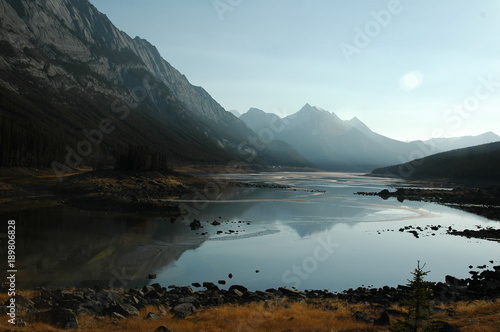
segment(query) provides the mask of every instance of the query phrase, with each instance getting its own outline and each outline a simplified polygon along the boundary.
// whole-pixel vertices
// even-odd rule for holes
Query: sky
[[[91,0],[92,4],[109,17],[114,24],[132,37],[138,36],[152,42],[168,62],[186,76],[192,84],[204,87],[225,109],[245,113],[251,106],[283,116],[297,112],[307,103],[335,113],[344,121],[357,117],[376,132],[402,141],[478,134],[490,131],[500,134],[500,1],[496,0],[198,0]]]

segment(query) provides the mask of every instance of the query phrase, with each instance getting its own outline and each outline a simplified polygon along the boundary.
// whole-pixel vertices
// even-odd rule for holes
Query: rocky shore
[[[500,241],[500,229],[495,229],[488,227],[489,228],[484,228],[476,230],[472,230],[466,229],[462,231],[455,230],[453,229],[449,231],[448,230],[448,234],[459,236],[463,236],[469,238],[476,238],[489,240]]]
[[[292,302],[312,303],[317,306],[324,303],[324,310],[337,310],[333,308],[327,308],[330,299],[337,299],[353,303],[371,303],[390,315],[398,316],[403,313],[388,308],[399,303],[408,297],[409,286],[350,289],[340,293],[332,293],[326,290],[314,290],[300,291],[288,288],[268,289],[264,291],[251,291],[240,285],[232,285],[226,290],[211,282],[205,282],[201,285],[187,286],[172,286],[164,287],[157,283],[145,286],[141,289],[107,289],[100,287],[81,289],[36,289],[35,296],[29,298],[19,295],[15,296],[17,321],[17,326],[25,326],[33,322],[42,322],[61,329],[75,329],[79,327],[77,315],[85,314],[96,318],[108,316],[119,320],[138,315],[140,310],[153,306],[156,310],[149,312],[144,319],[155,320],[169,314],[182,320],[200,310],[227,304],[243,305],[255,302],[265,303]],[[500,266],[496,266],[491,270],[471,273],[471,277],[464,280],[447,275],[444,282],[432,283],[434,304],[450,304],[457,301],[494,300],[500,298]],[[355,312],[353,317],[358,320],[374,323],[381,318],[367,316],[361,312]],[[8,313],[8,301],[1,307],[4,314]],[[202,290],[193,290],[201,287],[205,288]]]
[[[184,173],[172,171],[156,172],[143,172],[112,170],[75,170],[75,173],[56,176],[52,170],[44,169],[12,168],[14,169],[0,169],[0,210],[21,209],[27,206],[49,206],[63,204],[86,210],[99,210],[138,213],[158,212],[174,217],[182,214],[179,208],[167,200],[192,193],[206,184],[208,180]]]
[[[321,190],[302,188],[294,187],[287,185],[283,185],[275,183],[253,182],[237,182],[236,185],[237,187],[252,188],[261,188],[282,189],[296,191],[300,191],[316,193],[323,193],[327,192],[325,190]]]
[[[63,197],[62,203],[84,209],[99,210],[107,210],[133,212],[163,212],[173,216],[178,216],[182,213],[176,205],[164,201],[166,198],[179,197],[192,192],[195,185],[202,180],[178,175],[161,172],[137,172],[108,170],[83,173],[66,178],[60,183],[55,186],[54,191],[58,196]]]
[[[500,186],[491,186],[482,188],[466,187],[458,187],[450,190],[436,189],[410,188],[398,188],[393,192],[386,189],[379,192],[357,192],[356,195],[374,196],[378,196],[383,199],[387,199],[392,197],[396,198],[399,202],[404,202],[405,200],[431,202],[437,203],[456,208],[480,215],[495,220],[500,220]]]

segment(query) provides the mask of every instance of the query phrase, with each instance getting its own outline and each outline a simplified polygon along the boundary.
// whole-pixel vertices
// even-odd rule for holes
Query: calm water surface
[[[302,289],[326,289],[337,291],[360,286],[394,286],[405,283],[419,260],[431,271],[428,279],[441,282],[447,274],[468,278],[469,265],[499,265],[500,243],[445,235],[448,225],[460,230],[480,226],[498,226],[498,222],[455,209],[430,203],[386,200],[377,197],[353,195],[359,191],[377,191],[405,184],[393,180],[381,179],[346,173],[286,173],[217,175],[213,183],[223,183],[222,179],[229,178],[244,182],[266,182],[292,186],[299,190],[246,187],[224,191],[217,200],[192,202],[188,197],[179,202],[193,214],[189,218],[171,223],[165,215],[123,215],[81,211],[67,207],[49,208],[2,213],[2,220],[15,219],[17,223],[18,247],[18,287],[34,287],[85,286],[137,287],[157,281],[163,285],[188,285],[195,282],[226,280],[225,288],[233,284],[242,284],[253,290],[284,286]],[[398,232],[401,227],[410,226],[442,225],[439,231],[425,230],[417,240],[412,234]],[[191,232],[189,225],[193,218],[200,219],[204,228]],[[149,280],[146,276],[157,273],[157,279]],[[210,225],[215,220],[221,222],[219,226]],[[3,258],[5,240],[1,237]],[[313,192],[301,189],[312,189],[323,192]]]

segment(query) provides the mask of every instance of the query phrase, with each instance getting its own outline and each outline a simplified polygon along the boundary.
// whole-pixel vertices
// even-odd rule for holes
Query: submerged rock
[[[190,226],[191,230],[196,230],[202,227],[200,221],[196,219],[194,219],[193,222],[191,222],[189,226]]]

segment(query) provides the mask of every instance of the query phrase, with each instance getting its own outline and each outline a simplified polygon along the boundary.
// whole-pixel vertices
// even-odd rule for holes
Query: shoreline
[[[265,171],[269,172],[290,171],[289,168],[275,168],[253,169],[246,166],[228,169],[223,166],[183,166],[172,170],[144,172],[116,170],[100,170],[80,169],[58,178],[50,169],[14,168],[0,168],[0,211],[7,211],[26,206],[52,206],[62,204],[86,210],[137,213],[165,213],[172,217],[178,217],[184,214],[175,202],[181,197],[187,197],[202,194],[206,201],[212,201],[211,197],[203,194],[206,186],[216,185],[220,189],[236,190],[243,187],[260,187],[290,190],[312,191],[308,189],[285,186],[275,183],[246,183],[224,180],[213,180],[209,176],[223,172],[229,172],[241,174]],[[416,188],[398,187],[394,193],[386,189],[379,192],[358,192],[354,194],[377,196],[386,199],[393,197],[402,202],[406,200],[432,202],[459,209],[495,220],[500,220],[500,186],[474,186],[474,182],[467,185],[454,183],[449,180],[410,181],[406,184],[414,184]],[[316,169],[300,169],[300,171],[320,171]]]
[[[407,188],[399,187],[393,192],[386,189],[379,192],[356,192],[355,195],[372,196],[378,196],[386,201],[389,198],[395,198],[402,204],[405,200],[414,201],[430,202],[443,205],[479,215],[490,219],[500,221],[500,186],[490,186],[485,188],[467,187],[455,187],[452,189],[437,189],[415,188]]]
[[[148,308],[156,308],[157,313],[147,314],[157,320],[167,316],[175,320],[188,320],[198,314],[227,306],[231,308],[256,305],[273,306],[287,308],[296,304],[315,307],[323,311],[337,311],[339,306],[354,307],[364,305],[363,311],[352,312],[352,318],[369,326],[374,326],[380,314],[387,313],[391,321],[405,315],[399,306],[408,297],[410,288],[407,286],[371,288],[360,287],[333,294],[326,290],[310,290],[300,291],[284,287],[259,291],[249,291],[245,286],[233,285],[227,290],[220,289],[217,285],[211,282],[194,285],[205,290],[193,290],[192,286],[178,286],[172,285],[165,287],[156,283],[139,288],[121,289],[113,289],[96,286],[92,288],[77,289],[71,288],[58,288],[54,289],[38,288],[33,291],[21,291],[29,296],[16,295],[16,316],[21,326],[29,326],[33,324],[42,323],[61,329],[79,329],[78,317],[85,316],[100,320],[108,319],[123,321],[139,316],[141,311]],[[471,273],[471,278],[459,279],[448,275],[443,282],[431,282],[433,306],[437,312],[454,312],[450,308],[462,302],[472,303],[476,301],[497,301],[500,297],[500,266],[494,266],[493,270]],[[375,315],[369,310],[375,308]]]
[[[137,213],[162,213],[172,217],[182,216],[182,212],[177,205],[163,200],[167,198],[176,198],[193,192],[207,183],[206,179],[182,172],[175,171],[151,172],[143,172],[112,170],[103,170],[77,169],[75,173],[65,174],[62,178],[58,178],[50,169],[9,168],[0,170],[0,210],[6,212],[27,207],[38,207],[64,205],[91,211],[99,211]]]
[[[39,322],[60,328],[70,326],[82,315],[100,319],[123,320],[130,319],[149,306],[157,308],[160,316],[186,319],[200,313],[225,306],[246,306],[267,303],[279,303],[285,306],[296,303],[317,307],[324,311],[335,304],[356,305],[367,304],[377,307],[377,314],[358,313],[355,320],[372,325],[381,313],[399,305],[408,295],[408,286],[372,288],[360,287],[335,293],[324,290],[299,290],[284,288],[250,291],[245,286],[233,285],[227,290],[221,289],[214,282],[204,282],[204,290],[195,290],[190,286],[167,286],[156,284],[145,286],[141,289],[107,289],[100,287],[76,289],[70,288],[49,289],[45,288],[34,289],[32,298],[20,297],[19,304],[27,304],[19,316],[30,324]],[[90,172],[86,170],[68,176],[62,183],[42,171],[18,177],[15,181],[6,179],[4,172],[0,178],[0,196],[2,207],[14,202],[19,205],[36,202],[40,204],[63,204],[92,211],[101,209],[129,213],[162,212],[177,217],[183,212],[159,198],[167,193],[175,197],[190,194],[207,184],[210,180],[179,172],[142,172],[104,171]],[[478,267],[481,271],[470,271],[471,278],[463,279],[447,276],[444,282],[432,282],[435,305],[447,306],[460,301],[496,301],[500,296],[500,266],[494,266],[493,271]],[[384,190],[378,193],[357,193],[363,195],[377,195],[382,198],[395,197],[399,199],[422,200],[443,204],[442,197],[461,202],[471,202],[471,198],[464,198],[464,193],[474,190],[473,200],[483,197],[496,200],[494,195],[468,188],[457,190],[432,190],[401,188],[394,193]],[[449,230],[447,234],[490,239],[500,233],[497,229],[460,230]],[[236,182],[227,181],[226,185],[234,190],[241,186],[264,187],[292,190],[309,190],[262,183],[240,185]],[[61,323],[61,309],[69,320]],[[4,194],[10,192],[19,193],[7,199]],[[394,312],[390,316],[395,319],[400,314]],[[413,229],[404,229],[410,233],[417,232]],[[11,170],[11,176],[21,170]]]

